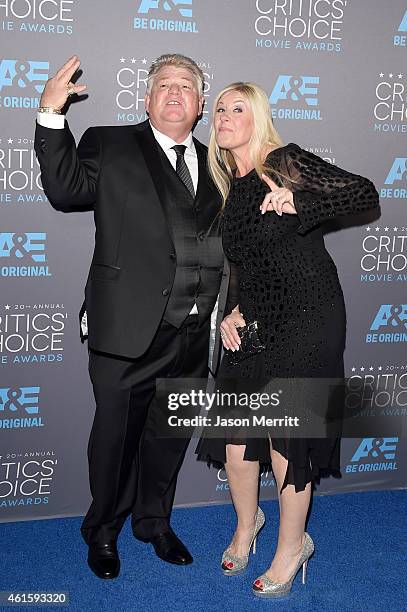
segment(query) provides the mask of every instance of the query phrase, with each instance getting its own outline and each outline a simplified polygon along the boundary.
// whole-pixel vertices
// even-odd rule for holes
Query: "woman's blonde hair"
[[[273,125],[269,102],[265,91],[257,85],[249,82],[237,82],[229,85],[220,91],[215,100],[213,108],[213,119],[216,113],[220,98],[228,92],[235,91],[241,93],[252,113],[253,119],[253,132],[249,142],[249,152],[251,160],[258,175],[267,174],[279,174],[276,170],[268,166],[265,162],[265,158],[268,152],[283,145],[281,138]],[[216,142],[213,120],[208,150],[208,164],[210,173],[225,203],[230,189],[233,172],[237,167],[232,154],[229,150],[220,148]]]

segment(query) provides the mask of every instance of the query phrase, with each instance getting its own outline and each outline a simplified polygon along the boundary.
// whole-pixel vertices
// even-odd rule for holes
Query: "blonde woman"
[[[336,167],[293,144],[284,145],[273,126],[267,96],[261,88],[251,83],[235,83],[220,91],[214,105],[214,116],[209,148],[210,172],[224,200],[222,239],[225,253],[231,264],[231,276],[228,314],[221,324],[221,337],[226,350],[220,369],[219,378],[293,378],[342,377],[345,339],[345,311],[343,297],[335,265],[325,248],[321,228],[326,221],[341,216],[378,208],[378,193],[369,180]],[[222,569],[225,575],[234,575],[246,569],[250,550],[265,520],[258,503],[259,464],[271,463],[278,490],[280,521],[277,548],[270,567],[253,584],[254,595],[265,597],[275,597],[287,594],[298,571],[302,566],[304,583],[307,562],[314,550],[313,540],[304,530],[310,503],[312,483],[322,475],[339,472],[339,438],[295,439],[274,438],[271,433],[261,438],[248,438],[244,440],[201,438],[196,451],[202,460],[224,464],[237,517],[237,527],[232,540],[222,557]],[[242,361],[235,362],[240,342],[237,328],[256,320],[265,350]]]

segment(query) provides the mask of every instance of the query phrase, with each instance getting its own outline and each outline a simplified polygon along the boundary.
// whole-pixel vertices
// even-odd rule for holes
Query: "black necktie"
[[[187,147],[184,145],[176,145],[172,147],[175,152],[177,156],[176,165],[176,171],[178,175],[189,191],[192,197],[195,198],[195,192],[193,182],[187,165],[184,158],[184,154]]]

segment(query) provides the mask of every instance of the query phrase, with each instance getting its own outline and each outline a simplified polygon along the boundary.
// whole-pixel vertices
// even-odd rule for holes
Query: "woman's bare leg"
[[[280,523],[277,549],[270,568],[266,571],[266,575],[274,582],[283,583],[289,579],[299,559],[304,539],[305,524],[311,497],[311,483],[307,484],[304,490],[296,493],[294,485],[287,485],[281,493],[280,492],[286,473],[288,461],[279,453],[271,448],[272,467],[278,490],[278,496],[280,512]]]
[[[245,449],[245,445],[240,445],[228,444],[226,447],[226,462],[225,467],[232,499],[238,519],[236,530],[231,543],[229,547],[231,552],[237,556],[241,557],[247,554],[255,525],[256,515],[258,504],[258,493],[259,461],[247,461],[243,459]]]

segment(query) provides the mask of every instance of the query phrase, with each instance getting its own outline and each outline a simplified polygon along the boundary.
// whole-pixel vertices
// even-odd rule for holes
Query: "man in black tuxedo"
[[[85,301],[89,332],[89,369],[96,402],[96,410],[88,448],[90,486],[93,500],[82,526],[82,534],[89,547],[88,564],[95,574],[102,578],[114,578],[119,574],[120,564],[116,542],[126,517],[132,514],[132,528],[136,538],[153,544],[156,554],[165,561],[182,565],[192,562],[192,556],[170,528],[170,517],[178,472],[189,440],[161,438],[155,434],[160,412],[155,396],[155,378],[207,376],[210,317],[216,301],[223,270],[223,257],[219,234],[220,198],[206,170],[207,148],[192,137],[191,131],[203,107],[203,73],[190,58],[174,54],[159,57],[150,68],[145,102],[149,120],[137,125],[91,128],[86,131],[77,148],[62,111],[69,95],[83,92],[86,86],[73,84],[71,80],[81,63],[73,56],[45,86],[37,119],[35,142],[45,192],[54,209],[66,212],[93,210],[96,228],[94,253],[85,290]]]

